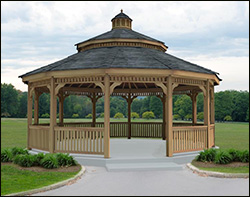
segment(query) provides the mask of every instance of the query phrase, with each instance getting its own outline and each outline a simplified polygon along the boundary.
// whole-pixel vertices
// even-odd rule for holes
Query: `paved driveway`
[[[177,196],[249,196],[249,179],[229,179],[206,177],[201,177],[192,173],[189,169],[185,168],[183,170],[175,171],[149,171],[127,172],[107,172],[105,168],[100,167],[86,166],[86,171],[82,178],[72,185],[65,186],[54,190],[36,194],[38,196],[115,196],[120,196],[124,195],[129,196],[170,196],[168,195]]]

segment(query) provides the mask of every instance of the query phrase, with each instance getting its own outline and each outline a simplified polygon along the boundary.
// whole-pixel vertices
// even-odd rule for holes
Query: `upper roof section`
[[[111,20],[112,24],[112,29],[119,28],[126,28],[131,29],[132,27],[132,19],[125,14],[124,14],[122,9],[121,8],[121,13],[120,13],[117,15]]]
[[[77,47],[78,52],[80,52],[94,48],[104,47],[121,46],[131,46],[138,47],[151,48],[165,52],[166,51],[168,47],[163,42],[142,34],[132,30],[131,27],[132,19],[130,18],[121,10],[121,12],[112,19],[112,30],[104,33],[100,35],[94,37],[82,42],[75,44]]]

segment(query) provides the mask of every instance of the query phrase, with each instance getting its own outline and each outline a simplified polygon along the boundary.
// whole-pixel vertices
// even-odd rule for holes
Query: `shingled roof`
[[[113,29],[109,31],[94,37],[82,42],[75,44],[76,45],[93,40],[111,39],[117,38],[130,39],[137,39],[153,41],[158,42],[164,44],[164,42],[160,41],[145,35],[138,32],[131,30],[133,29],[120,28],[118,29]]]
[[[166,53],[163,51],[148,47],[138,46],[126,46],[119,45],[115,46],[102,46],[95,48],[91,48],[81,52],[81,51],[66,58],[48,65],[32,71],[18,77],[22,77],[45,72],[53,71],[76,70],[85,69],[108,68],[130,68],[153,69],[161,69],[180,70],[187,71],[210,74],[215,74],[218,79],[221,80],[217,75],[218,73],[195,64],[189,62]],[[163,44],[165,46],[163,42],[157,40],[132,30],[133,29],[120,27],[118,28],[113,28],[112,30],[102,34],[80,43],[76,44],[77,45],[90,41],[100,40],[104,40],[120,38],[130,40],[135,39],[142,42],[146,41],[150,41]],[[122,12],[115,17],[129,17]]]
[[[84,69],[107,68],[132,68],[155,69],[163,69],[182,70],[196,72],[201,73],[214,74],[216,75],[217,73],[213,71],[181,59],[158,50],[148,48],[136,47],[104,47],[100,48],[96,48],[88,50],[84,52],[77,53],[66,58],[35,70],[20,76],[21,77],[44,72],[53,71],[71,70]]]

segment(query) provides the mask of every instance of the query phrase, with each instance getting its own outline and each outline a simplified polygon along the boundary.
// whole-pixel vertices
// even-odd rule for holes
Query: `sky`
[[[74,44],[78,43],[111,30],[112,26],[111,19],[123,9],[123,12],[133,19],[132,26],[133,30],[164,42],[168,47],[167,53],[185,60],[210,69],[219,73],[218,77],[222,78],[220,85],[215,87],[215,92],[227,90],[245,90],[249,91],[249,1],[193,1],[189,2],[175,1],[103,1],[57,1],[53,2],[45,1],[1,1],[1,83],[10,83],[14,85],[16,89],[23,91],[27,91],[27,85],[23,83],[19,76],[35,69],[65,58],[77,52]]]

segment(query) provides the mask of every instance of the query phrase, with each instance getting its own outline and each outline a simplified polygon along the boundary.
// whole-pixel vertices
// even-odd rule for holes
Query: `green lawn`
[[[8,165],[5,165],[1,166],[1,196],[7,194],[20,192],[43,187],[49,185],[53,184],[57,182],[65,180],[70,178],[77,174],[79,172],[36,172],[25,170],[20,170],[13,166]]]

